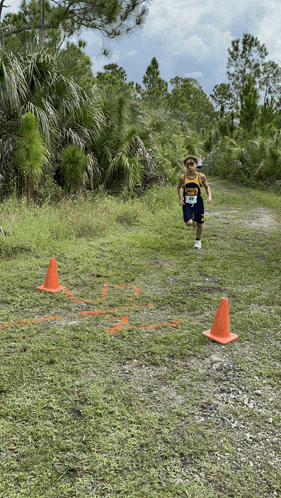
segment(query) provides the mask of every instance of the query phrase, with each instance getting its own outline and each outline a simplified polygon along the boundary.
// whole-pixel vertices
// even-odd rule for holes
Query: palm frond
[[[143,166],[138,162],[136,158],[128,158],[124,153],[120,152],[114,158],[109,165],[106,172],[105,177],[105,183],[109,186],[120,185],[120,183],[124,184],[129,190],[133,190],[137,184],[141,184],[142,178]]]

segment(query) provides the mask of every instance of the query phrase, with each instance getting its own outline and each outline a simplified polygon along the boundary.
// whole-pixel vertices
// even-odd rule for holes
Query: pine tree
[[[143,77],[143,84],[145,88],[145,93],[149,98],[152,102],[156,103],[159,99],[167,97],[168,90],[168,83],[161,78],[160,75],[159,64],[156,58],[154,56],[150,64],[147,68],[145,75]]]
[[[249,132],[252,130],[254,122],[258,117],[259,113],[259,95],[256,87],[255,86],[253,77],[251,75],[247,75],[245,84],[240,94],[240,100],[241,104],[240,113],[240,123],[241,127]]]
[[[21,135],[16,142],[16,150],[15,159],[19,170],[22,174],[24,178],[24,187],[25,193],[29,201],[31,199],[34,186],[37,184],[43,172],[43,167],[46,161],[47,155],[47,151],[38,129],[36,117],[30,112],[27,112],[22,118],[22,128]]]
[[[264,44],[261,44],[257,37],[244,32],[242,40],[238,39],[232,41],[231,46],[228,50],[227,74],[230,82],[230,90],[234,95],[237,107],[239,107],[241,93],[241,89],[247,81],[247,77],[250,76],[254,79],[258,89],[260,88],[264,61],[268,54],[268,52]]]
[[[262,91],[264,104],[267,108],[271,108],[272,111],[276,110],[277,107],[280,107],[281,83],[281,69],[279,65],[273,61],[268,61],[262,64],[262,73],[260,81],[260,87]]]
[[[213,106],[197,80],[192,78],[186,78],[176,77],[170,81],[172,88],[171,96],[169,100],[171,106],[175,109],[182,110],[184,116],[188,123],[189,127],[195,128],[199,133],[201,129],[209,123],[213,123],[215,116],[215,111]]]
[[[125,83],[127,79],[127,75],[125,70],[117,64],[116,63],[112,63],[104,66],[104,70],[108,73],[115,77],[117,79],[124,83]]]
[[[33,33],[37,31],[41,40],[47,32],[60,29],[64,32],[66,36],[71,36],[80,32],[82,28],[99,30],[106,37],[113,38],[121,36],[130,32],[138,26],[142,25],[148,11],[147,4],[147,0],[85,0],[82,2],[78,0],[67,0],[60,2],[54,2],[55,4],[50,7],[50,3],[45,0],[32,0],[29,4],[24,0],[22,1],[20,14],[8,13],[4,18],[3,25],[11,25],[13,28],[5,33],[5,37],[27,32]],[[0,0],[0,13],[5,6],[3,0]]]
[[[74,192],[82,186],[85,176],[87,168],[87,158],[83,152],[77,146],[69,145],[64,149],[62,150],[60,158],[61,158],[61,167],[65,173],[66,181],[66,187],[70,192]]]
[[[228,112],[232,110],[234,106],[234,97],[232,91],[231,93],[230,84],[228,83],[223,83],[214,86],[213,92],[210,96],[211,99],[217,107],[221,108],[223,106],[225,112]]]

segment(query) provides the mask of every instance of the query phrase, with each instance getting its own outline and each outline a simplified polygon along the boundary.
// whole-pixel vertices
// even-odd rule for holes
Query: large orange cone
[[[54,293],[59,291],[62,290],[66,289],[66,287],[59,285],[59,281],[58,277],[56,261],[55,258],[51,258],[50,261],[47,273],[46,279],[44,285],[37,287],[37,289],[52,292]]]
[[[212,328],[202,333],[205,336],[213,340],[223,344],[226,344],[233,341],[238,338],[238,335],[231,333],[230,330],[229,312],[228,305],[228,298],[222,298],[217,312],[215,318]]]

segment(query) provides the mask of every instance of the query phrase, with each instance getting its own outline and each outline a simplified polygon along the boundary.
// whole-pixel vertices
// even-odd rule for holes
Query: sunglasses
[[[193,166],[195,164],[194,161],[188,161],[187,160],[186,165],[190,165]]]

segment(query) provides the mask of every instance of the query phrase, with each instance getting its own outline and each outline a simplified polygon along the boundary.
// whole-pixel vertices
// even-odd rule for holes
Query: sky
[[[226,67],[228,54],[227,50],[230,46],[233,39],[242,38],[243,33],[247,32],[257,37],[266,47],[269,53],[268,59],[272,60],[281,65],[281,37],[280,33],[281,5],[281,0],[195,0],[151,0],[148,15],[142,28],[138,28],[131,34],[118,41],[116,39],[111,41],[106,40],[97,32],[86,30],[77,37],[87,42],[86,53],[91,57],[93,74],[103,70],[104,64],[115,63],[124,68],[128,76],[127,81],[133,81],[142,84],[143,76],[153,57],[157,57],[161,77],[168,82],[173,78],[177,76],[197,79],[208,96],[216,85],[227,82]],[[20,0],[6,0],[10,7],[3,12],[17,12]],[[106,58],[102,55],[103,47],[109,49],[110,57]]]

